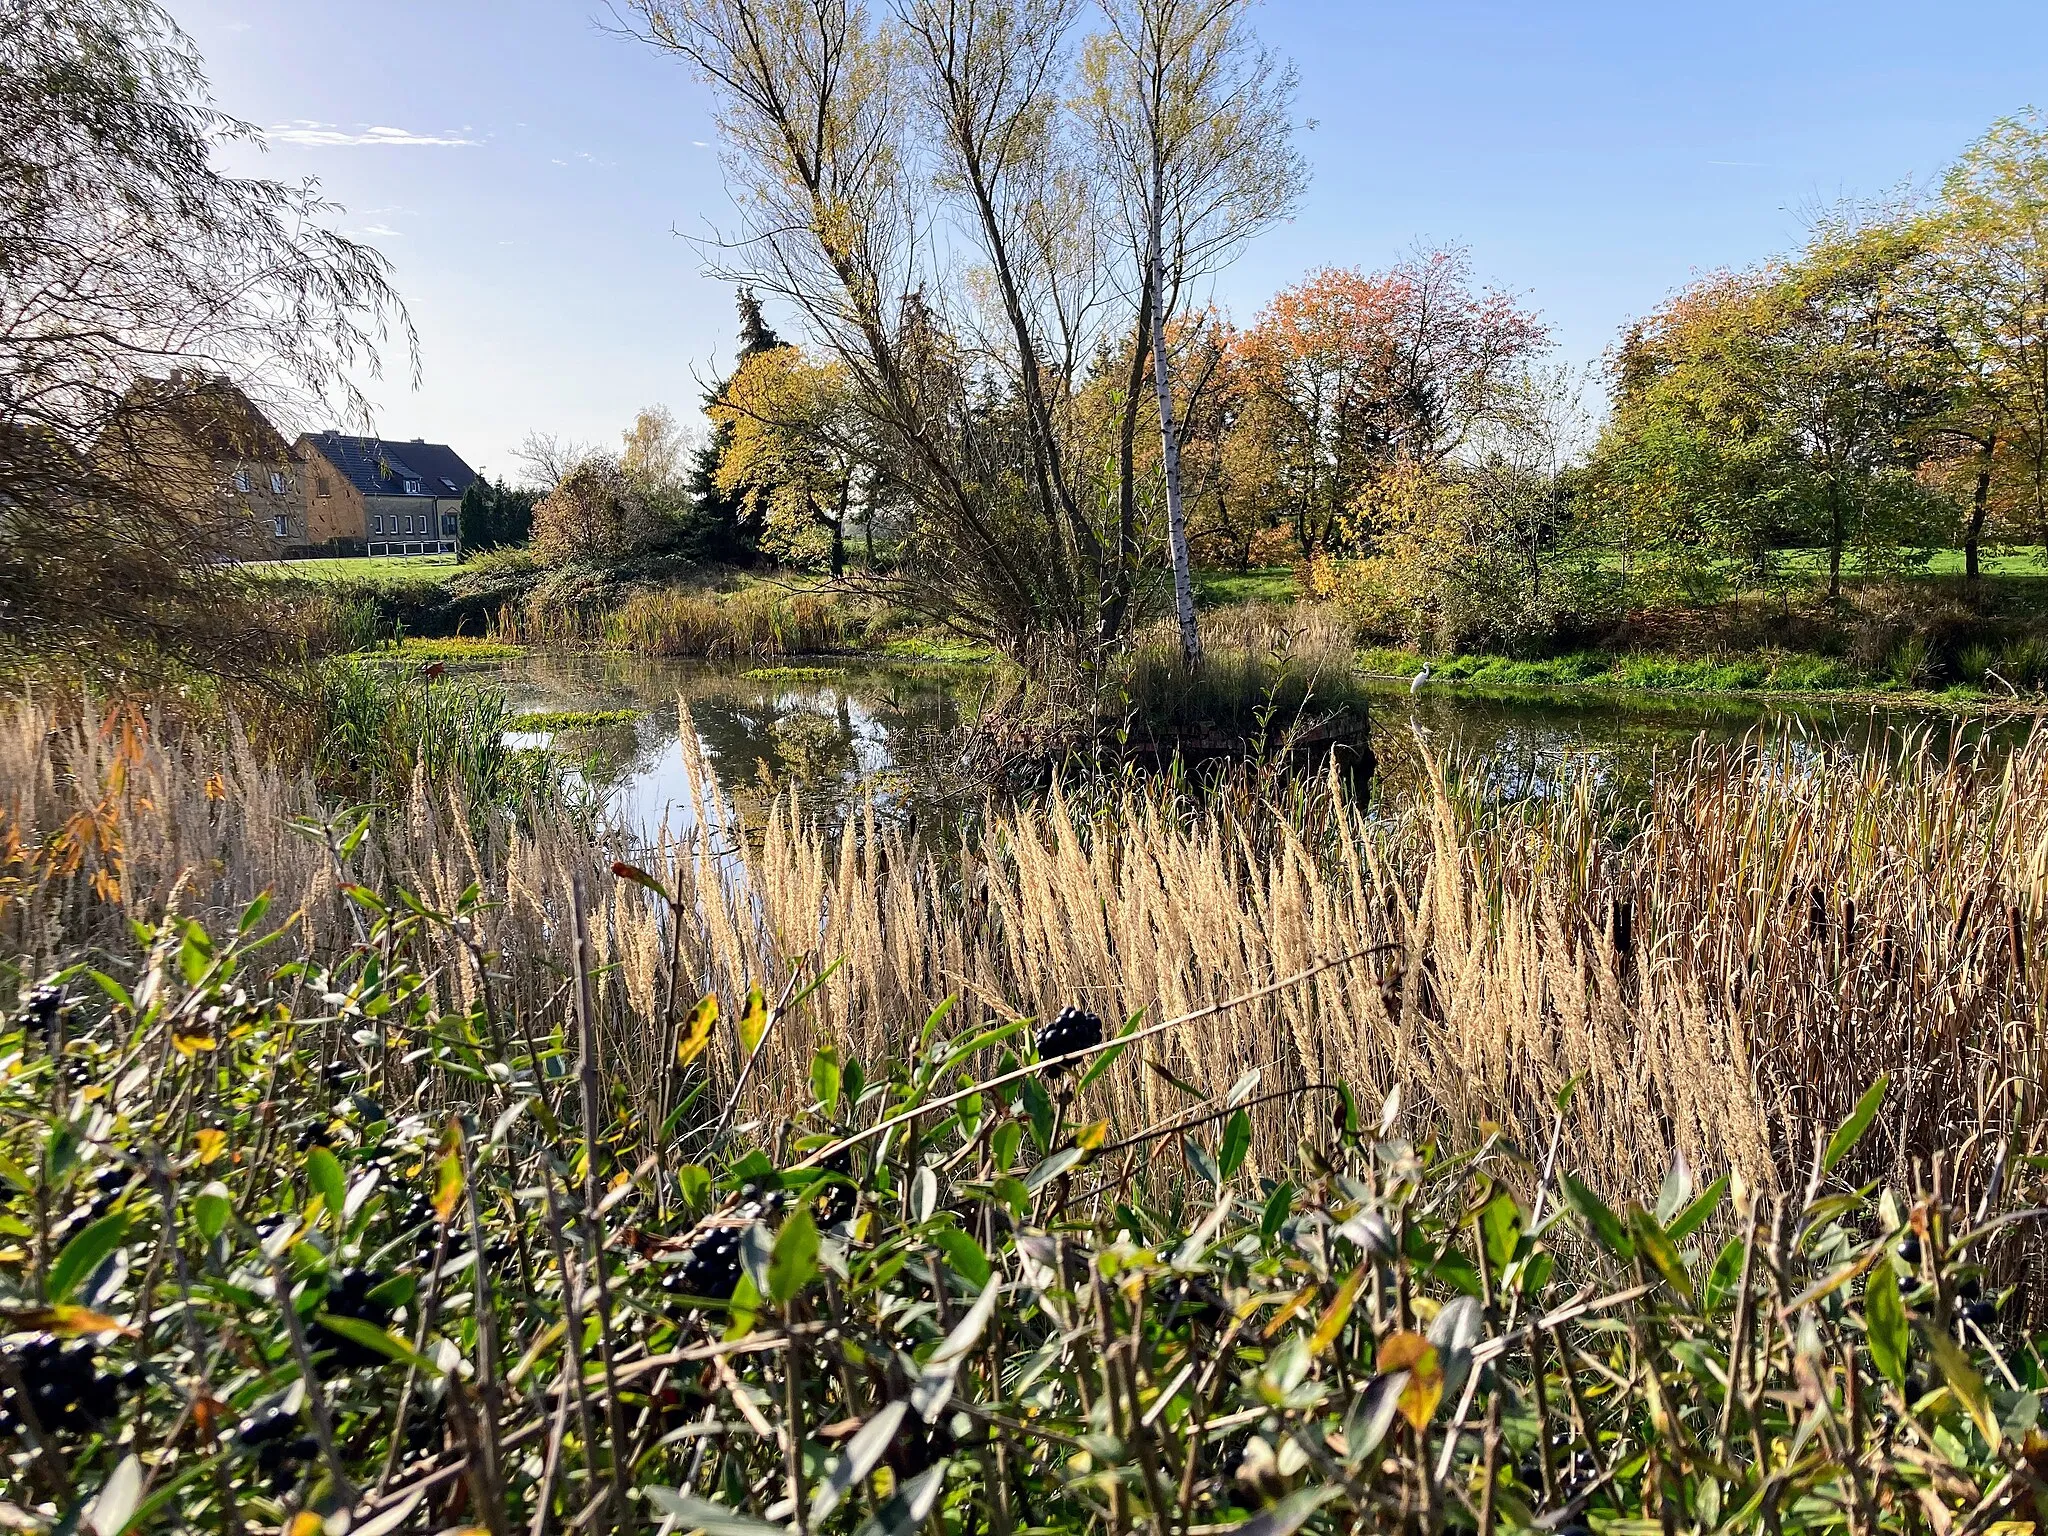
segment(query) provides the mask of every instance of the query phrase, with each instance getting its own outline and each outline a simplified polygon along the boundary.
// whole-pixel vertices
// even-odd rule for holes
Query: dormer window
[[[417,479],[408,479],[404,481],[404,492],[409,495],[422,495],[423,487],[422,482]]]

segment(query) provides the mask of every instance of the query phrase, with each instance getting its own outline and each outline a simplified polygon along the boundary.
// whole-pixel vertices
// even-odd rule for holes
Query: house
[[[336,549],[361,550],[372,556],[454,553],[458,548],[459,510],[464,493],[479,477],[450,447],[417,439],[406,442],[322,432],[302,434],[295,447],[303,465],[310,542]]]
[[[95,445],[94,454],[105,470],[126,480],[143,500],[178,518],[190,518],[196,531],[214,541],[220,559],[278,559],[307,543],[306,508],[294,452],[265,415],[234,382],[217,375],[175,370],[166,377],[140,379],[129,388],[113,421]]]

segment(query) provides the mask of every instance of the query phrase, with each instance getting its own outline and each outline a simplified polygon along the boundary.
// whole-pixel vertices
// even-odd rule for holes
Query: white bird
[[[1414,676],[1411,681],[1410,691],[1411,695],[1417,693],[1424,684],[1428,682],[1431,676],[1431,669],[1427,661]]]

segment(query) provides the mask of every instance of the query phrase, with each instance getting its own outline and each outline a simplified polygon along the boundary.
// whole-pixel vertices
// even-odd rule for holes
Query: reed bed
[[[237,730],[190,732],[134,708],[85,714],[22,701],[0,719],[0,923],[28,971],[126,941],[127,921],[175,906],[214,921],[268,889],[308,954],[337,954],[361,937],[345,887],[407,891],[466,922],[432,932],[434,984],[451,1006],[475,1002],[473,950],[490,953],[498,1007],[539,1017],[564,985],[572,882],[581,881],[597,964],[597,1019],[622,1083],[658,1122],[678,1014],[706,992],[732,999],[825,978],[751,1067],[746,1112],[769,1117],[799,1092],[821,1044],[873,1062],[903,1055],[935,999],[957,994],[964,1025],[1084,1006],[1113,1020],[1186,1014],[1321,963],[1317,976],[1170,1035],[1101,1080],[1117,1124],[1150,1125],[1182,1102],[1164,1074],[1217,1094],[1255,1068],[1275,1093],[1341,1080],[1370,1097],[1403,1086],[1411,1116],[1454,1141],[1496,1124],[1524,1148],[1543,1141],[1557,1095],[1576,1083],[1568,1152],[1601,1188],[1638,1188],[1682,1156],[1695,1170],[1736,1170],[1762,1191],[1799,1183],[1818,1127],[1836,1124],[1877,1074],[1893,1081],[1885,1115],[1859,1157],[1902,1182],[1934,1147],[2039,1140],[2039,989],[2048,835],[2048,735],[1997,754],[1916,737],[1864,755],[1698,746],[1626,817],[1605,806],[1590,774],[1539,805],[1493,805],[1422,743],[1427,785],[1399,814],[1372,813],[1332,781],[1182,793],[1154,779],[987,812],[962,843],[937,846],[871,812],[835,826],[810,822],[790,797],[747,825],[700,773],[693,817],[648,849],[585,819],[475,814],[454,785],[422,772],[386,811],[336,816],[309,783],[267,766]],[[1282,1099],[1256,1118],[1249,1167],[1282,1168],[1300,1132],[1299,1107]],[[643,866],[668,896],[607,872],[621,856]]]
[[[726,658],[826,653],[854,649],[867,641],[876,615],[868,608],[837,593],[793,591],[757,584],[722,594],[673,588],[642,588],[585,602],[567,601],[538,592],[524,604],[502,608],[491,629],[495,637],[523,644],[598,645],[648,656]]]

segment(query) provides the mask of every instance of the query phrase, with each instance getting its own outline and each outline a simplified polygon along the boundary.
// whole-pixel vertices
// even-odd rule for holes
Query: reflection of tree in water
[[[1910,729],[1932,729],[1945,738],[1952,717],[1922,711],[1853,705],[1800,707],[1724,699],[1547,694],[1492,695],[1452,687],[1414,697],[1390,692],[1375,702],[1373,743],[1377,761],[1374,802],[1390,809],[1411,803],[1428,778],[1424,749],[1492,801],[1548,800],[1586,781],[1604,801],[1621,809],[1644,803],[1658,775],[1682,764],[1699,739],[1731,745],[1752,734],[1795,758],[1835,746],[1855,750]]]

